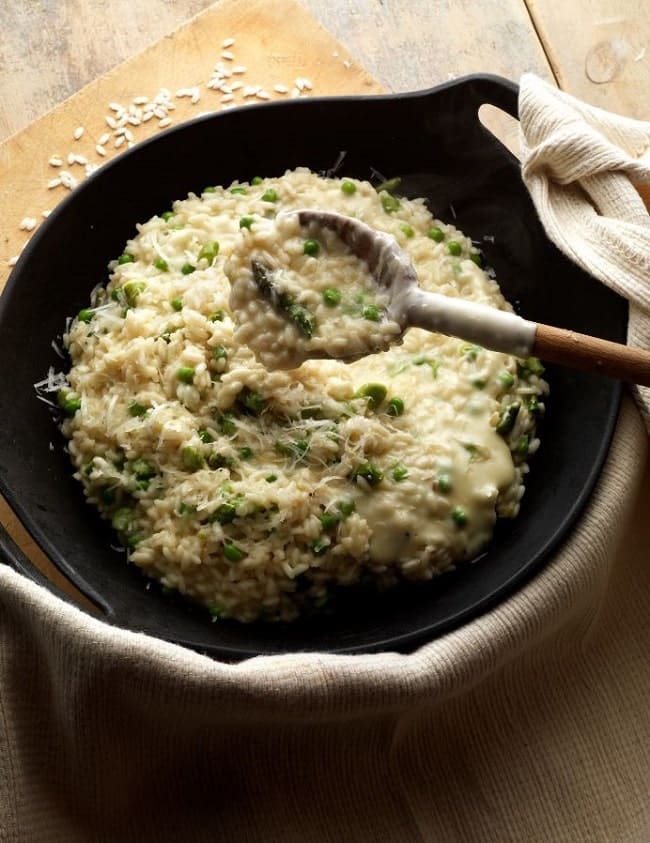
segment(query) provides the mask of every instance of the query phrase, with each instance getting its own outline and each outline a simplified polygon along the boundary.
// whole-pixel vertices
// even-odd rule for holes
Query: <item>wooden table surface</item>
[[[515,79],[529,70],[593,104],[638,118],[650,119],[650,48],[650,21],[643,0],[569,0],[316,0],[301,0],[303,6],[350,51],[362,65],[388,88],[396,92],[428,87],[452,77],[476,71],[493,72]],[[192,16],[214,4],[211,0],[5,0],[0,5],[0,142],[114,66],[162,38]],[[642,500],[650,501],[650,473],[647,469]],[[514,143],[515,131],[512,127],[504,137]],[[296,44],[297,50],[309,50],[306,44]]]
[[[395,91],[427,87],[453,76],[479,70],[503,74],[516,79],[523,71],[532,71],[559,84],[562,88],[599,106],[639,117],[650,117],[650,40],[650,20],[644,0],[501,0],[304,0],[303,5],[378,79]],[[0,5],[0,141],[7,137],[102,73],[172,31],[186,19],[211,5],[213,0],[23,0],[4,0]]]

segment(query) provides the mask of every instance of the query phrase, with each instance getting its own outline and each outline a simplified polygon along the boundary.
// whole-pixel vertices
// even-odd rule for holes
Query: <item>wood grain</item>
[[[568,330],[540,324],[537,329],[532,353],[545,361],[604,375],[639,385],[650,386],[650,351],[631,347]]]
[[[19,130],[99,76],[164,37],[211,4],[213,0],[177,0],[173,2],[118,0],[10,0],[0,5],[0,141]]]
[[[647,3],[642,0],[574,0],[560,4],[555,0],[526,0],[529,11],[559,85],[563,89],[596,106],[641,119],[650,120],[650,17]]]

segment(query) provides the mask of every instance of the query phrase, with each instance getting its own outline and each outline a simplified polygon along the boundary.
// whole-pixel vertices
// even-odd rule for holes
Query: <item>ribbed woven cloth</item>
[[[635,534],[629,534],[634,507],[649,505],[649,482],[638,503],[648,438],[633,402],[626,398],[603,474],[582,519],[560,552],[528,585],[489,613],[408,655],[389,653],[360,656],[301,654],[256,658],[234,665],[224,664],[143,635],[115,629],[71,607],[0,564],[0,841],[85,843],[257,841],[279,843],[395,841],[416,842],[646,843],[650,837],[650,696],[648,598],[650,594],[650,523],[635,512]],[[534,195],[557,195],[531,163],[536,149],[529,137],[526,175]],[[522,88],[531,109],[531,85]]]
[[[634,185],[650,185],[650,124],[610,113],[591,106],[555,88],[532,74],[526,74],[521,79],[519,105],[523,154],[522,175],[550,239],[572,260],[628,300],[630,304],[628,344],[650,349],[650,216]],[[650,432],[650,387],[634,387],[638,403]]]

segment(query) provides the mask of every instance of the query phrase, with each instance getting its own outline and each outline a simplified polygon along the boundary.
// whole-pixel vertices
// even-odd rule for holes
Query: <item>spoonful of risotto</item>
[[[374,229],[359,220],[338,213],[306,209],[284,213],[244,231],[240,243],[224,267],[231,283],[231,306],[239,325],[236,338],[249,346],[268,369],[292,369],[311,358],[329,358],[350,361],[397,345],[408,327],[414,327],[453,336],[485,348],[523,358],[537,358],[650,386],[650,352],[526,320],[514,313],[461,298],[421,290],[415,268],[392,236]]]

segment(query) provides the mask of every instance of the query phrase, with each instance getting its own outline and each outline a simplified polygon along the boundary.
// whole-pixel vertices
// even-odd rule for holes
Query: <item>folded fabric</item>
[[[520,84],[519,111],[522,142],[522,175],[548,236],[569,258],[629,301],[628,344],[650,349],[650,215],[634,185],[650,184],[650,124],[613,114],[591,106],[555,88],[532,74],[524,74]],[[633,387],[647,427],[650,432],[650,387]]]

